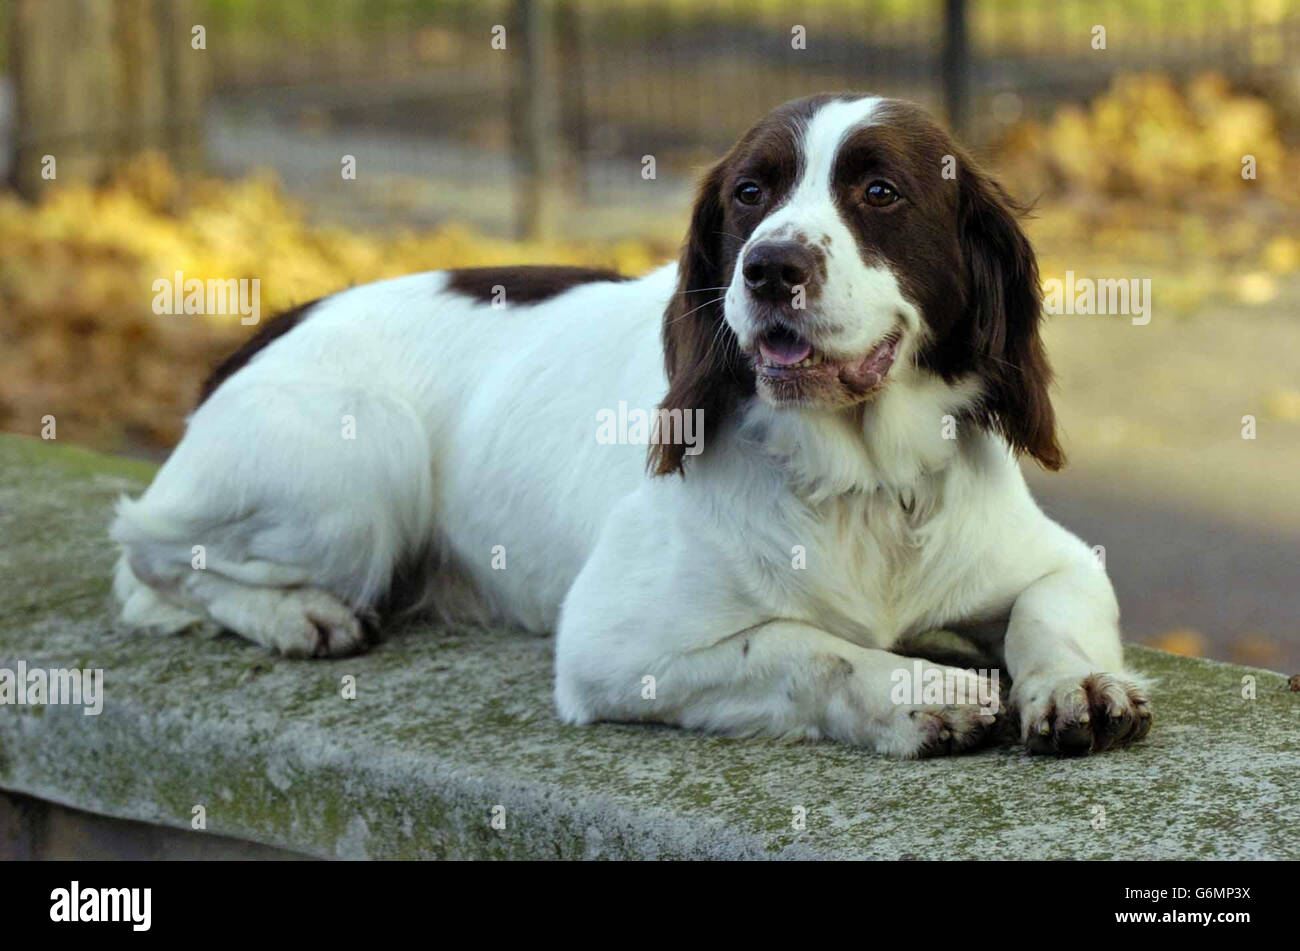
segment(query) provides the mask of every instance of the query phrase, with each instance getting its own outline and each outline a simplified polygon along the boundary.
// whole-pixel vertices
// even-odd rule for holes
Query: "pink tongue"
[[[760,339],[759,344],[760,353],[765,364],[781,366],[789,366],[800,362],[810,356],[812,351],[811,345],[805,342],[797,341],[770,343]]]

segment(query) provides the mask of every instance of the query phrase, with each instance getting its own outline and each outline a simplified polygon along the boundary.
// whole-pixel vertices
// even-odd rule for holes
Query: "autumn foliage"
[[[34,207],[0,192],[0,428],[35,434],[45,416],[57,417],[59,438],[111,449],[158,450],[175,442],[208,368],[253,330],[232,317],[155,315],[153,282],[181,270],[187,278],[260,278],[262,319],[281,309],[357,283],[429,269],[499,263],[583,263],[639,273],[670,257],[675,249],[660,242],[522,244],[485,237],[454,226],[419,234],[375,235],[309,224],[302,210],[269,178],[180,185],[162,160],[143,155],[106,189],[61,184]],[[1022,123],[999,145],[994,163],[1015,194],[1039,201],[1031,230],[1043,260],[1043,278],[1093,262],[1168,274],[1166,305],[1189,310],[1225,288],[1243,301],[1267,301],[1280,277],[1300,269],[1297,229],[1300,153],[1287,149],[1266,101],[1234,93],[1218,77],[1199,78],[1182,91],[1161,76],[1121,77],[1109,92],[1086,107],[1066,107],[1045,124]],[[1243,157],[1254,157],[1256,178],[1242,178]]]

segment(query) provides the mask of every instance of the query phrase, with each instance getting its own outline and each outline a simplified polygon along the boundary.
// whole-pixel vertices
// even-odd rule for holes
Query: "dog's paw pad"
[[[1146,735],[1152,723],[1152,710],[1146,691],[1141,685],[1120,675],[1105,673],[1093,673],[1082,677],[1060,679],[1050,684],[1023,683],[1015,685],[1016,705],[1020,713],[1023,741],[1032,754],[1082,755],[1136,742]]]
[[[996,718],[993,712],[974,704],[919,707],[908,711],[908,718],[916,732],[916,744],[910,755],[920,758],[955,754],[981,747],[991,737]]]

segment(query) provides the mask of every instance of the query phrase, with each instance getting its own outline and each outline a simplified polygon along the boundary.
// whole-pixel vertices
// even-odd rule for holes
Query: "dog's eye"
[[[864,199],[868,205],[876,207],[883,207],[898,201],[901,197],[893,187],[884,181],[874,181],[867,186],[864,195]]]
[[[763,191],[757,184],[751,181],[747,181],[739,184],[735,191],[735,196],[737,200],[746,205],[756,205],[763,199]]]

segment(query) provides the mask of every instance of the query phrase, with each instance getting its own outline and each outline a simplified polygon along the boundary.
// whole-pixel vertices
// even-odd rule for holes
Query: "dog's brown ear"
[[[659,407],[661,420],[666,418],[663,411],[679,410],[684,415],[702,409],[704,426],[713,428],[745,386],[743,366],[734,334],[724,322],[722,300],[730,273],[723,260],[725,227],[722,192],[727,163],[724,159],[706,175],[700,186],[680,258],[677,288],[664,313],[662,340],[669,388]],[[686,445],[652,440],[647,467],[655,476],[683,472]]]
[[[1024,212],[999,185],[966,159],[960,172],[960,237],[969,293],[966,327],[973,356],[985,382],[984,421],[1003,435],[1015,451],[1028,453],[1047,469],[1058,470],[1066,460],[1057,440],[1054,412],[1049,393],[1052,374],[1040,333],[1042,294],[1035,254],[1018,221]]]

